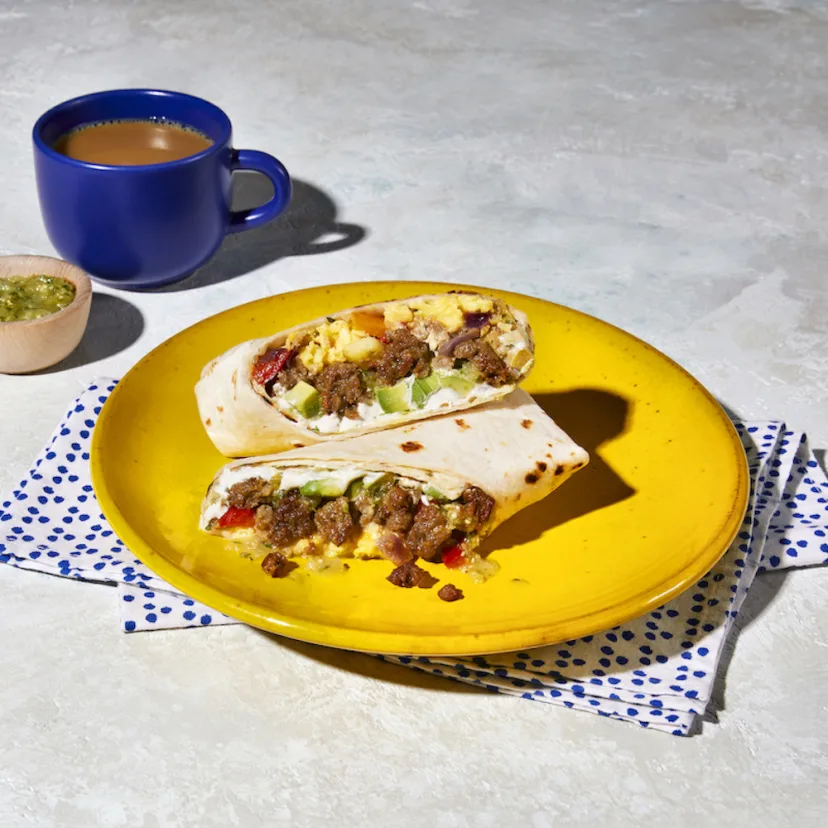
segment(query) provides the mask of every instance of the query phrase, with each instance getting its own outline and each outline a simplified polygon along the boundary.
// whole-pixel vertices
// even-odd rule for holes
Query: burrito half
[[[547,496],[589,460],[587,452],[571,440],[524,391],[518,389],[505,399],[461,414],[430,419],[396,429],[289,451],[279,455],[240,460],[225,465],[211,484],[202,507],[201,528],[207,532],[260,547],[265,572],[276,577],[285,573],[289,558],[306,558],[309,566],[321,568],[340,558],[386,558],[396,567],[388,579],[400,586],[428,585],[431,577],[415,563],[419,559],[466,572],[476,580],[485,579],[496,567],[476,551],[481,541],[513,514]]]
[[[246,342],[216,358],[205,367],[195,389],[201,419],[211,440],[224,455],[240,457],[279,452],[344,436],[353,436],[464,409],[507,396],[528,374],[534,362],[534,345],[526,315],[498,300],[474,293],[456,292],[416,297],[353,308],[296,327],[267,338]]]

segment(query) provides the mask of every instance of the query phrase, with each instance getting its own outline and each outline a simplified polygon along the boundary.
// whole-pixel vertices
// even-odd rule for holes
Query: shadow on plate
[[[288,256],[302,256],[336,252],[356,245],[366,237],[368,231],[360,225],[341,222],[338,218],[338,208],[332,197],[314,185],[298,179],[293,179],[293,196],[289,206],[285,212],[274,220],[260,227],[228,236],[218,253],[205,265],[185,280],[159,289],[154,292],[173,292],[196,289],[230,280]],[[273,195],[272,185],[265,177],[254,173],[238,172],[233,177],[233,210],[246,210],[262,204]]]
[[[587,388],[566,392],[536,395],[535,400],[570,436],[591,453],[591,463],[546,500],[518,514],[493,536],[494,542],[483,547],[481,551],[500,549],[530,541],[549,529],[587,513],[609,506],[633,495],[636,491],[624,482],[600,456],[599,450],[602,445],[625,433],[630,403],[622,397],[600,390]],[[256,630],[257,634],[266,635],[274,642],[316,662],[365,677],[428,690],[459,693],[487,693],[485,689],[380,660],[374,656],[296,641]]]
[[[253,628],[256,633],[267,637],[275,643],[318,663],[367,678],[427,690],[458,693],[486,693],[490,692],[481,688],[380,660],[375,656],[352,651],[336,649],[289,639]]]
[[[636,493],[600,457],[599,448],[625,432],[629,413],[629,403],[624,398],[595,389],[579,389],[575,391],[536,396],[536,400],[561,427],[590,452],[592,462],[546,501],[531,507],[513,518],[494,536],[492,549],[527,542],[549,529],[567,521],[624,500]],[[374,679],[430,690],[460,693],[482,693],[484,689],[381,661],[373,656],[303,643],[260,632],[282,645],[319,663]],[[742,630],[761,617],[774,603],[788,574],[783,571],[763,574],[756,577],[743,603],[720,660],[709,703],[703,715],[697,719],[695,729],[701,728],[703,722],[717,722],[719,713],[726,708],[727,672]],[[658,651],[672,659],[684,651],[679,637],[659,643]],[[614,664],[606,668],[604,675],[629,671],[630,667]],[[825,451],[821,451],[820,464],[824,463]],[[730,416],[734,416],[731,410],[723,406]]]
[[[45,374],[58,372],[94,363],[114,355],[126,349],[138,340],[144,329],[144,319],[140,310],[129,302],[119,296],[95,292],[92,297],[89,320],[86,330],[77,348],[62,361],[37,373]]]
[[[630,403],[627,399],[603,390],[586,388],[572,391],[534,395],[534,399],[559,426],[590,454],[590,463],[544,500],[521,511],[500,528],[479,548],[482,554],[522,545],[538,538],[545,532],[569,521],[627,499],[635,494],[635,489],[628,485],[601,457],[600,450],[601,446],[622,435],[626,430],[629,414]]]

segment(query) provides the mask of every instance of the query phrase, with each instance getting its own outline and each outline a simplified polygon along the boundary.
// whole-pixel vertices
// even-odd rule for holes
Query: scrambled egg
[[[367,333],[351,328],[347,322],[343,320],[336,321],[324,324],[317,328],[311,340],[298,354],[298,358],[311,373],[318,374],[326,365],[347,360],[344,351],[347,346],[357,340],[367,338]]]
[[[493,308],[493,301],[481,296],[466,294],[446,294],[439,296],[417,299],[408,303],[410,307],[418,311],[421,316],[432,319],[445,327],[449,333],[453,333],[461,329],[464,324],[464,314],[468,312],[490,312]]]
[[[352,553],[355,558],[369,559],[382,557],[380,552],[376,545],[379,530],[376,526],[369,524],[362,533],[354,546]]]
[[[419,318],[433,320],[443,325],[450,334],[459,331],[464,325],[464,313],[487,313],[493,310],[492,299],[470,294],[447,294],[391,304],[384,309],[384,322],[390,328],[397,328],[415,321],[415,312]],[[310,341],[298,352],[298,358],[313,375],[317,374],[327,365],[348,360],[359,362],[373,349],[366,340],[372,340],[371,344],[379,348],[379,343],[368,333],[352,327],[349,322],[342,319],[322,324],[314,333]],[[297,340],[304,334],[298,333],[290,337],[286,343],[287,347],[294,347]],[[363,341],[363,347],[349,347],[358,341]]]
[[[387,306],[384,311],[384,317],[386,325],[390,328],[396,328],[413,321],[413,312],[407,304],[399,303]]]
[[[311,544],[313,548],[313,556],[320,556],[326,558],[352,558],[367,559],[383,557],[376,546],[377,527],[369,525],[356,541],[348,541],[341,546],[337,546],[319,535],[297,541],[290,550],[290,555],[298,557],[310,557]]]

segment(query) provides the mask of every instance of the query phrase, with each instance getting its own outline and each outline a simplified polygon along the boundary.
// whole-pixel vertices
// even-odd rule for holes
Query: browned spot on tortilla
[[[292,444],[295,448],[299,448],[304,447],[305,444],[304,444],[300,442],[295,442]]]
[[[533,426],[533,421],[530,419],[525,419],[521,421],[521,426],[525,429],[529,429]]]
[[[579,462],[573,465],[573,469],[576,470],[582,467],[584,464],[583,462]]]
[[[525,475],[525,483],[533,484],[537,482],[539,478],[537,474],[533,472],[531,472]]]
[[[467,430],[471,428],[462,418],[459,418],[455,420],[455,421],[458,426],[461,430]]]
[[[550,459],[552,459],[552,455],[548,453],[545,456]]]
[[[217,405],[217,410],[219,413],[223,413],[224,409],[223,406]]]
[[[236,368],[232,373],[231,378],[231,383],[235,385],[235,384],[237,380],[237,374],[238,372]]]
[[[415,452],[423,449],[424,448],[422,444],[418,442],[412,441],[407,441],[404,443],[402,443],[400,447],[404,452],[409,453]]]
[[[561,475],[564,471],[564,466],[560,465],[556,467],[554,474],[557,476]]]
[[[212,426],[212,422],[210,418],[207,418],[205,421],[205,425],[208,427]]]
[[[547,468],[547,464],[539,460],[536,464],[537,467],[540,472],[545,472]]]

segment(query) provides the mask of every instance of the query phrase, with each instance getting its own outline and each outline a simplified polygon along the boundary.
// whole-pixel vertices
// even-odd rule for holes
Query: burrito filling
[[[388,579],[400,586],[424,585],[428,574],[414,564],[417,558],[443,564],[450,569],[461,569],[479,580],[491,566],[474,551],[494,511],[495,499],[478,487],[468,485],[460,491],[447,494],[414,479],[389,473],[370,473],[356,467],[332,469],[285,469],[272,476],[250,476],[251,470],[238,469],[238,479],[211,501],[205,514],[207,530],[237,540],[249,540],[273,550],[263,559],[262,568],[273,577],[283,574],[288,557],[305,557],[319,563],[332,558],[387,558],[397,567]]]
[[[358,427],[364,422],[417,410],[439,410],[465,400],[478,403],[496,395],[504,385],[517,384],[528,372],[533,360],[530,342],[505,304],[476,294],[455,293],[388,304],[385,308],[355,310],[345,318],[332,318],[315,329],[293,333],[280,348],[269,348],[259,355],[252,371],[252,387],[287,416],[320,433],[339,433]]]

